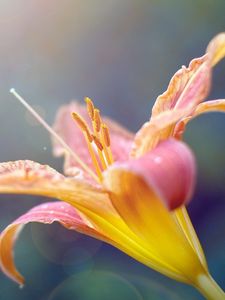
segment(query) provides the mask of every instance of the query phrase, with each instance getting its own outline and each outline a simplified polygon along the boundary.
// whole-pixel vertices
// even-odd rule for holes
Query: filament
[[[99,179],[96,175],[82,160],[69,146],[50,126],[48,124],[29,104],[18,94],[14,88],[12,88],[11,90],[10,88],[10,93],[12,93],[15,97],[35,118],[52,136],[56,139],[71,156],[80,166],[86,172],[97,181],[99,181]]]

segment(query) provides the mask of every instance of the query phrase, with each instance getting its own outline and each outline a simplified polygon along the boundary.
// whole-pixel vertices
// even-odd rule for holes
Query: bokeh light
[[[143,300],[143,298],[136,288],[129,282],[121,276],[112,273],[101,271],[94,271],[90,273],[81,273],[75,276],[71,277],[57,287],[55,289],[51,294],[48,300],[58,300],[62,299],[66,300],[75,299],[81,299],[85,300],[94,299],[92,300],[103,299],[113,300],[120,299]]]

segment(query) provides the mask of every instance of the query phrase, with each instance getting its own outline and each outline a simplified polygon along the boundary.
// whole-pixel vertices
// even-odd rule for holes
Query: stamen
[[[101,139],[104,150],[105,157],[106,157],[108,164],[112,164],[113,162],[113,157],[110,146],[111,144],[109,132],[108,128],[106,124],[102,124]]]
[[[86,172],[98,182],[99,182],[99,179],[94,173],[82,160],[69,146],[50,126],[47,123],[28,103],[18,94],[14,88],[12,88],[11,90],[10,88],[10,93],[12,93],[16,98],[35,118],[52,136],[56,139],[71,156]]]
[[[101,123],[100,111],[98,109],[94,109],[94,122],[93,126],[94,124],[94,129],[97,133],[100,132],[101,126],[102,121]]]
[[[94,167],[98,176],[99,180],[102,181],[102,173],[98,163],[98,161],[95,154],[91,144],[88,139],[86,134],[85,132],[85,136],[88,148],[92,161]]]
[[[103,149],[103,147],[101,143],[97,137],[93,135],[92,136],[92,137],[94,141],[95,144],[100,151],[104,150]]]
[[[104,125],[103,123],[102,128],[103,138],[105,143],[107,147],[110,147],[110,137],[108,128],[105,123]]]
[[[95,109],[94,105],[92,101],[88,96],[87,98],[86,96],[85,101],[87,105],[87,110],[90,117],[93,122],[94,120],[94,109]]]
[[[72,114],[73,119],[75,120],[79,127],[80,127],[81,131],[85,132],[90,143],[94,140],[93,139],[88,127],[88,126],[84,119],[78,114],[74,112]]]
[[[83,118],[78,114],[74,112],[73,111],[72,116],[73,118],[76,122],[80,128],[84,135],[88,148],[92,161],[93,165],[100,180],[100,181],[102,180],[102,176],[100,167],[94,151],[91,143],[92,143],[95,137],[91,134],[87,124]]]
[[[100,141],[97,136],[92,135],[92,137],[96,146],[97,146],[97,149],[100,161],[103,168],[105,171],[107,168],[107,166],[106,161],[108,160],[105,160],[104,154],[103,150],[104,152],[104,149]]]

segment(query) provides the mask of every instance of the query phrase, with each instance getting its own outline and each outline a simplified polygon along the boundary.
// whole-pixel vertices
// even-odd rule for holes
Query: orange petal
[[[217,100],[212,100],[205,102],[199,104],[196,108],[192,115],[184,118],[179,122],[176,125],[174,131],[173,136],[178,139],[182,139],[182,137],[188,123],[194,118],[202,114],[212,112],[225,112],[225,100],[223,99],[219,99]]]
[[[0,238],[0,265],[4,273],[8,276],[13,280],[22,285],[24,284],[24,279],[21,275],[17,270],[14,261],[14,255],[13,251],[17,237],[24,225],[31,222],[38,222],[46,224],[50,224],[56,221],[58,222],[68,229],[75,230],[86,234],[94,237],[103,238],[94,228],[91,224],[86,221],[72,206],[66,203],[60,202],[50,202],[43,204],[39,205],[30,210],[25,214],[20,217],[12,223],[1,233]]]
[[[144,154],[156,147],[158,143],[172,136],[175,124],[177,123],[186,116],[190,114],[193,110],[193,106],[188,106],[184,109],[179,109],[167,111],[161,113],[155,117],[151,118],[151,122],[146,122],[142,127],[137,133],[134,140],[131,153],[130,152],[131,157],[140,157]]]
[[[207,54],[205,56],[192,60],[188,68],[183,67],[178,71],[175,74],[172,78],[166,91],[158,97],[152,110],[152,116],[149,122],[145,123],[143,127],[136,134],[133,145],[131,155],[133,157],[139,157],[152,149],[161,141],[173,135],[174,128],[177,122],[191,114],[199,102],[200,103],[206,96],[210,86],[210,69],[207,58]]]
[[[176,108],[182,108],[191,103],[196,105],[204,99],[208,93],[210,85],[210,68],[207,62],[208,62],[207,55],[194,59],[190,63],[188,67],[183,66],[180,70],[178,70],[172,78],[170,82],[166,91],[161,95],[157,98],[152,110],[152,116],[154,117],[164,111],[169,110]]]
[[[218,99],[216,100],[212,100],[199,104],[196,109],[193,115],[193,117],[197,116],[204,113],[213,112],[225,112],[225,99]]]
[[[0,193],[19,193],[21,190],[21,193],[26,192],[28,193],[37,192],[41,190],[43,191],[43,195],[45,194],[47,195],[51,190],[55,190],[55,183],[64,181],[65,177],[53,169],[46,165],[41,165],[35,162],[27,160],[21,160],[17,161],[7,162],[0,163]]]
[[[216,65],[225,55],[225,33],[221,33],[217,35],[210,41],[210,42],[207,48],[206,52],[209,54],[212,66]]]
[[[71,103],[60,108],[57,115],[53,128],[64,140],[70,147],[70,148],[76,152],[87,165],[90,168],[94,171],[91,158],[89,154],[85,139],[82,133],[71,118],[71,112],[77,112],[86,121],[90,128],[93,126],[90,123],[90,119],[87,112],[85,107],[75,102],[71,102]],[[113,121],[107,118],[103,118],[103,122],[105,122],[109,128],[111,144],[111,149],[115,160],[123,160],[127,159],[131,146],[133,135],[127,130],[120,125]],[[66,155],[64,169],[66,174],[73,176],[80,173],[80,169],[78,164],[68,155]],[[53,140],[54,154],[57,156],[65,155],[65,150],[57,141]]]
[[[73,205],[80,205],[92,210],[96,213],[109,214],[113,209],[106,193],[102,191],[100,187],[94,186],[82,180],[71,177],[65,177],[53,169],[46,165],[41,165],[35,162],[26,160],[25,161],[21,161],[9,162],[0,164],[0,193],[22,194],[39,195],[60,199]]]

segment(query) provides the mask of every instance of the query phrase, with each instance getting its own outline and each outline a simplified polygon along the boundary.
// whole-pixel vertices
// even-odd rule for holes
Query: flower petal
[[[113,207],[107,193],[94,186],[74,178],[66,178],[49,167],[30,161],[18,161],[0,164],[0,193],[33,194],[57,198],[71,204],[81,215],[90,228],[96,228],[96,232],[95,237],[108,242],[129,254],[142,262],[148,261],[148,252],[137,242],[138,238],[131,231],[120,217]],[[7,230],[7,234],[4,239],[3,252],[3,265],[9,265],[3,270],[11,274],[17,282],[22,282],[22,277],[16,270],[12,263],[12,258],[8,259],[6,254],[9,246],[13,247],[14,239],[23,226],[12,224]]]
[[[158,97],[152,110],[152,116],[149,122],[145,123],[143,127],[136,134],[132,148],[131,157],[139,157],[152,149],[161,141],[173,135],[173,131],[176,123],[180,121],[180,119],[184,118],[191,114],[197,105],[199,103],[205,98],[208,92],[210,84],[210,69],[207,58],[207,54],[205,56],[192,60],[188,68],[183,67],[178,71],[175,74],[172,78],[166,91]]]
[[[159,144],[155,149],[138,159],[129,161],[125,163],[116,164],[104,173],[104,182],[106,186],[111,192],[113,205],[125,221],[136,230],[137,226],[143,232],[149,230],[149,217],[152,213],[157,214],[157,209],[152,210],[152,206],[156,206],[165,207],[165,213],[167,208],[171,210],[176,208],[187,202],[190,198],[192,193],[195,179],[195,164],[192,153],[183,143],[170,139]]]
[[[208,60],[207,55],[192,60],[188,67],[183,66],[180,70],[178,70],[172,78],[170,82],[166,91],[161,95],[157,98],[152,110],[152,116],[154,117],[160,113],[164,111],[169,110],[176,108],[182,108],[191,103],[196,105],[204,99],[208,93],[210,85],[210,68],[208,64]]]
[[[70,104],[62,107],[58,112],[53,128],[64,140],[68,144],[72,150],[74,150],[89,167],[94,170],[92,163],[84,137],[80,130],[74,122],[71,117],[72,112],[76,112],[83,117],[84,120],[86,121],[90,128],[92,127],[89,116],[84,106],[79,104],[76,102],[71,102]],[[123,160],[127,159],[131,146],[133,135],[124,128],[115,122],[107,118],[103,118],[103,120],[107,125],[109,127],[111,144],[111,149],[113,154],[114,160]],[[65,155],[65,166],[64,165],[65,174],[73,176],[80,173],[80,169],[78,164],[67,154],[65,154],[65,150],[57,141],[53,140],[54,153],[56,156]]]
[[[192,115],[184,118],[179,122],[176,124],[173,135],[176,139],[182,139],[182,137],[188,123],[194,118],[201,115],[202,114],[212,112],[225,112],[225,99],[219,99],[215,100],[212,100],[205,102],[199,104],[196,108]]]
[[[211,112],[225,112],[225,99],[218,99],[216,100],[212,100],[199,104],[196,109],[193,115],[193,117],[195,117],[201,114]]]
[[[0,193],[10,193],[33,194],[55,197],[64,201],[72,205],[86,221],[86,224],[90,224],[98,233],[96,237],[109,243],[116,247],[143,263],[173,278],[186,282],[186,279],[181,272],[172,266],[168,266],[166,262],[161,260],[156,253],[152,253],[152,249],[147,247],[145,243],[129,228],[115,210],[107,194],[93,186],[77,179],[71,178],[66,178],[50,168],[46,166],[42,166],[37,163],[26,161],[19,161],[0,164]],[[22,228],[22,225],[12,224],[7,228],[3,246],[1,246],[3,255],[2,260],[4,261],[2,264],[5,272],[15,280],[22,283],[23,279],[16,269],[12,262],[12,256],[7,259],[7,252],[10,246],[12,248],[16,236]]]
[[[177,139],[181,139],[187,124],[192,118],[197,116],[203,113],[215,111],[225,112],[225,104],[224,100],[218,100],[214,100],[199,104],[191,115],[186,117],[180,122],[176,125],[173,136],[174,135]],[[225,33],[221,33],[217,35],[210,41],[210,42],[206,50],[206,52],[208,56],[208,60],[211,67],[215,66],[220,60],[224,58],[225,54]]]
[[[110,197],[114,206],[122,218],[135,233],[149,243],[150,249],[161,259],[185,274],[198,272],[201,268],[197,254],[191,245],[173,216],[174,215],[168,211],[176,208],[190,200],[192,193],[195,180],[195,163],[191,151],[182,143],[171,139],[161,143],[152,151],[148,153],[142,158],[124,163],[117,164],[104,173],[104,183],[106,187],[110,192]],[[191,272],[189,268],[193,268]]]
[[[25,224],[32,222],[38,222],[46,224],[50,224],[56,221],[58,222],[68,229],[75,230],[98,238],[102,237],[91,225],[87,220],[82,217],[72,206],[66,203],[60,202],[51,202],[39,205],[30,210],[25,214],[20,217],[12,223],[1,233],[0,238],[0,265],[4,273],[12,279],[21,285],[24,283],[24,279],[21,275],[17,270],[14,263],[14,255],[13,251],[17,237],[20,232]]]
[[[225,33],[221,33],[217,35],[210,41],[210,42],[207,48],[206,52],[209,54],[212,66],[216,65],[225,55]]]
[[[27,161],[23,162],[17,162],[0,165],[0,169],[3,173],[0,176],[0,193],[10,193],[35,194],[53,197],[63,200],[76,208],[80,215],[90,227],[95,229],[97,233],[96,237],[118,248],[139,261],[172,278],[185,282],[190,282],[190,280],[177,265],[173,265],[173,261],[168,263],[164,253],[158,253],[158,247],[155,248],[139,235],[136,235],[132,228],[129,228],[112,205],[107,193],[89,184],[74,178],[64,178],[64,177],[48,167],[38,165],[40,164]],[[12,227],[8,235],[9,243],[13,243],[13,239],[20,230],[20,226]],[[14,268],[10,270],[18,280],[22,280],[16,272]],[[30,170],[27,177],[27,164],[30,168],[34,164],[36,171]],[[197,265],[190,262],[185,255],[185,260],[190,265]],[[52,181],[52,171],[57,177]],[[40,174],[40,169],[44,172]],[[46,173],[46,167],[49,172]],[[15,166],[19,167],[18,171]],[[60,180],[57,179],[59,174]]]
[[[72,204],[76,203],[96,212],[96,213],[109,214],[113,209],[108,197],[107,193],[103,191],[99,188],[77,178],[65,177],[53,169],[46,165],[41,165],[35,162],[27,160],[23,161],[8,162],[0,164],[0,193],[23,194],[38,195],[55,198]]]
[[[190,105],[185,108],[167,111],[161,113],[155,117],[151,118],[151,122],[146,122],[138,132],[135,137],[130,156],[137,158],[148,152],[156,147],[158,143],[169,138],[169,137],[173,135],[173,131],[175,126],[179,121],[183,119],[193,111],[193,106]]]
[[[196,252],[202,264],[207,271],[208,268],[205,256],[201,245],[197,235],[195,231],[185,206],[182,206],[174,211],[174,216],[178,223],[179,225],[180,223],[181,228],[188,240],[190,244]]]
[[[41,165],[35,162],[27,160],[20,160],[18,161],[4,162],[0,164],[0,192],[3,193],[13,193],[13,192],[17,193],[21,190],[25,190],[28,192],[33,190],[37,192],[40,188],[48,194],[48,191],[55,189],[55,183],[64,181],[65,177],[53,169],[46,165]]]
[[[172,139],[170,139],[159,144],[155,149],[138,159],[131,160],[125,163],[118,163],[113,165],[108,171],[104,172],[105,183],[113,193],[124,193],[123,189],[129,188],[128,182],[137,180],[137,183],[142,182],[146,184],[146,188],[149,188],[149,195],[154,194],[159,196],[160,198],[169,209],[175,209],[188,201],[191,197],[195,180],[195,163],[193,155],[189,148],[185,144]],[[131,203],[130,202],[127,206],[128,211],[131,207]],[[123,186],[120,180],[125,181]],[[115,207],[119,203],[114,203]],[[126,201],[126,196],[125,199],[120,201]],[[134,203],[134,205],[138,205],[138,203]],[[124,208],[124,215],[125,213],[125,206]]]

